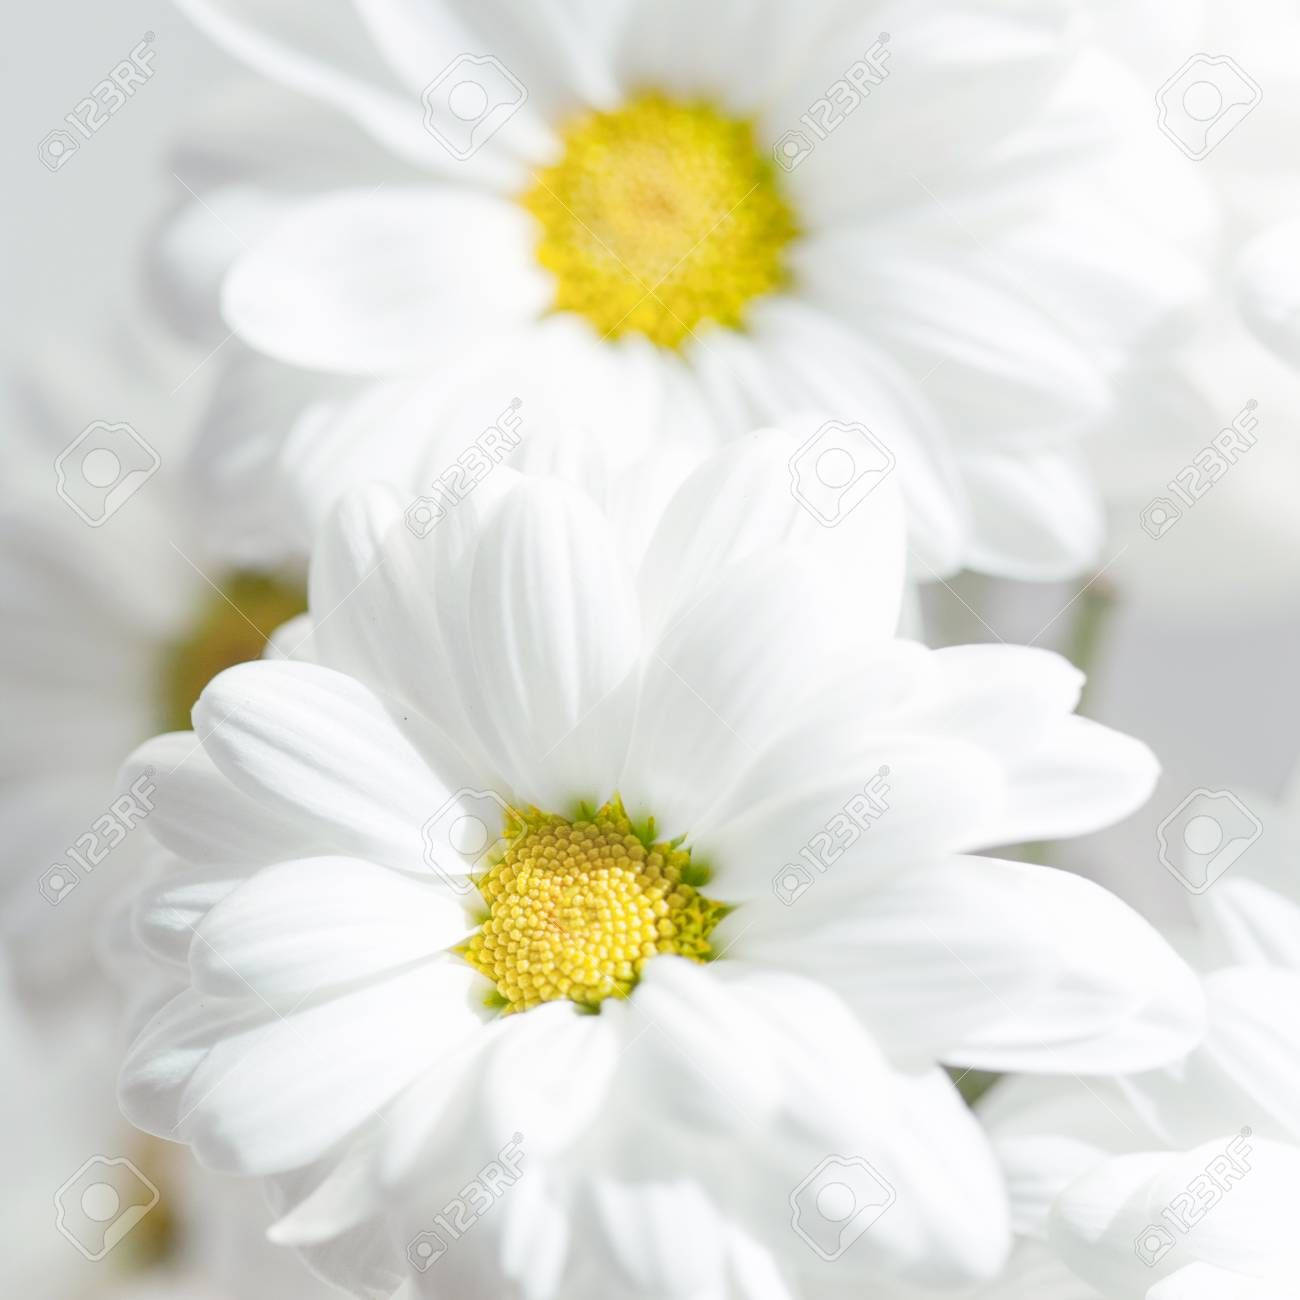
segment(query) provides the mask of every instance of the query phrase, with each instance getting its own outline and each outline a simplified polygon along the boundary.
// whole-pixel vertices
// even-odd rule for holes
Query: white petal
[[[310,598],[315,615],[314,638],[317,659],[412,707],[430,724],[421,741],[434,769],[478,786],[492,784],[487,762],[452,683],[452,665],[443,636],[442,608],[456,606],[467,580],[468,559],[483,517],[492,510],[510,475],[503,470],[428,536],[418,537],[402,523],[404,501],[396,491],[375,483],[349,493],[338,507],[312,555]]]
[[[785,85],[826,37],[832,20],[843,7],[838,0],[809,0],[795,13],[781,3],[748,3],[743,0],[724,0],[703,10],[686,0],[661,0],[656,4],[634,3],[619,52],[621,79],[630,87],[650,86],[691,99],[705,97],[739,114],[750,116],[776,88]],[[717,58],[718,50],[729,51],[729,58]]]
[[[598,1252],[606,1275],[636,1295],[691,1296],[719,1300],[724,1294],[720,1214],[695,1181],[684,1175],[673,1180],[594,1178],[585,1190],[590,1203],[584,1209],[593,1229],[591,1245]]]
[[[142,888],[133,906],[132,921],[134,934],[150,955],[163,962],[184,969],[197,926],[212,908],[244,880],[243,873],[227,866],[208,865],[194,870],[167,872]]]
[[[759,898],[768,906],[790,889],[785,877],[793,865],[800,879],[827,892],[859,891],[881,875],[986,842],[988,808],[997,807],[1003,796],[1001,771],[987,755],[965,743],[883,732],[852,735],[855,714],[848,712],[839,738],[815,724],[779,736],[743,771],[725,797],[701,819],[691,834],[692,851],[716,870],[720,895],[728,899]],[[733,923],[739,927],[746,919],[738,912]]]
[[[312,858],[283,863],[262,871],[219,902],[200,923],[189,955],[194,988],[215,996],[240,997],[251,992],[284,1014],[316,992],[345,986],[427,958],[463,939],[470,923],[461,908],[431,886],[371,863],[345,858]]]
[[[820,684],[829,676],[839,676],[849,655],[869,656],[873,645],[867,628],[878,621],[875,612],[845,601],[835,572],[813,557],[788,549],[754,554],[717,577],[677,619],[651,653],[642,676],[638,714],[620,789],[630,811],[651,814],[670,835],[700,830],[701,816],[810,701],[819,698]]]
[[[849,454],[857,473],[848,486],[876,481],[876,472],[893,462],[906,503],[910,543],[920,564],[941,574],[960,567],[969,525],[967,506],[951,439],[923,386],[905,372],[888,350],[876,345],[839,314],[793,298],[776,297],[758,302],[753,310],[750,332],[761,365],[776,376],[777,407],[762,414],[762,423],[778,423],[796,433],[809,450],[798,462],[806,499],[819,500],[822,514],[834,515],[841,501],[854,502],[858,496],[818,492],[817,459],[826,441]]]
[[[249,796],[218,770],[195,732],[176,732],[154,738],[137,749],[125,762],[118,784],[128,790],[143,776],[157,787],[148,823],[151,832],[162,844],[186,860],[196,863],[221,863],[232,867],[261,865],[326,845],[304,835],[302,824]]]
[[[1154,1284],[1199,1260],[1226,1272],[1290,1283],[1300,1258],[1291,1224],[1295,1182],[1300,1175],[1300,1149],[1229,1133],[1186,1152],[1133,1154],[1110,1159],[1066,1189],[1056,1203],[1051,1224],[1051,1241],[1072,1269],[1106,1293],[1140,1300]],[[1135,1247],[1154,1229],[1149,1246],[1165,1252],[1149,1262]]]
[[[989,843],[1013,843],[1056,839],[1085,834],[1121,820],[1146,802],[1154,788],[1160,766],[1151,751],[1139,741],[1084,718],[1073,716],[1060,720],[1044,740],[1011,769],[1008,801],[998,818],[997,837]]]
[[[638,1060],[645,1059],[653,1072],[651,1086],[663,1088],[663,1106],[684,1121],[726,1130],[768,1122],[784,1101],[779,1065],[761,1009],[747,1003],[734,989],[714,978],[708,968],[678,957],[659,957],[648,962],[628,1008],[628,1037],[634,1040],[646,1033]]]
[[[1044,1238],[1051,1209],[1057,1197],[1069,1184],[1095,1167],[1107,1155],[1104,1149],[1074,1137],[1053,1135],[1009,1137],[996,1141],[995,1146],[1000,1164],[1006,1177],[1012,1212],[1012,1225],[1018,1235]]]
[[[227,778],[274,813],[293,819],[303,828],[304,848],[320,845],[408,870],[423,871],[424,851],[421,827],[449,803],[450,792],[435,779],[409,737],[419,734],[418,719],[398,718],[369,690],[342,674],[318,666],[284,661],[262,661],[238,666],[219,675],[203,692],[194,714],[207,754]]]
[[[186,1114],[184,1094],[212,1047],[224,1036],[255,1031],[270,1018],[267,1009],[246,1000],[217,1007],[187,988],[166,1004],[141,1031],[127,1052],[118,1081],[118,1099],[126,1118],[135,1126],[158,1136],[173,1136]]]
[[[445,9],[454,15],[526,85],[529,93],[548,120],[564,119],[588,105],[600,108],[615,108],[621,95],[612,64],[613,47],[626,21],[629,6],[626,0],[542,0],[523,9],[506,10],[465,0],[446,0]]]
[[[830,1152],[857,1170],[885,1210],[825,1274],[859,1269],[866,1277],[902,1273],[921,1284],[948,1285],[992,1274],[1009,1246],[1005,1202],[995,1164],[978,1124],[941,1072],[914,1078],[893,1074],[864,1030],[834,993],[807,979],[731,962],[717,962],[706,969],[664,958],[652,960],[626,1008],[631,1026],[650,1025],[635,1042],[636,1065],[650,1070],[651,1095],[685,1107],[692,1117],[757,1144],[753,1161],[771,1160],[779,1176],[763,1176],[749,1189],[759,1213],[789,1219],[799,1212],[798,1192],[805,1191]]]
[[[422,1181],[415,1194],[404,1197],[395,1224],[402,1241],[417,1242],[421,1233],[448,1246],[432,1266],[413,1274],[410,1291],[401,1292],[401,1300],[413,1300],[417,1296],[440,1300],[453,1295],[459,1300],[557,1300],[565,1294],[590,1294],[565,1271],[570,1248],[571,1218],[568,1187],[545,1165],[528,1158],[527,1147],[519,1180],[503,1188],[491,1211],[476,1221],[472,1240],[462,1247],[452,1243],[435,1219],[467,1184],[468,1171],[439,1170]],[[622,1300],[622,1292],[610,1289],[607,1277],[601,1279],[600,1294]],[[588,1256],[594,1251],[589,1223],[583,1239],[583,1253]],[[494,1152],[471,1158],[469,1168],[495,1160]]]
[[[356,1129],[423,1070],[428,1069],[466,1037],[481,1030],[471,997],[475,974],[459,963],[437,961],[281,1017],[253,998],[226,1005],[189,992],[168,1006],[134,1043],[123,1070],[120,1099],[131,1121],[157,1134],[189,1142],[203,1164],[224,1171],[263,1175],[308,1163]]]
[[[864,226],[817,237],[802,247],[800,270],[813,299],[826,309],[849,315],[866,338],[897,361],[935,407],[962,446],[1032,447],[1082,429],[1105,410],[1106,393],[1100,370],[1067,331],[1023,294],[1000,266],[982,270],[964,258],[945,264],[931,252],[946,234],[921,224],[919,232],[896,236]]]
[[[376,1213],[379,1208],[371,1166],[381,1125],[377,1122],[367,1126],[352,1138],[341,1156],[331,1153],[313,1165],[273,1178],[274,1192],[270,1199],[279,1217],[267,1230],[267,1239],[277,1244],[303,1245],[329,1242]]]
[[[737,937],[727,952],[736,958],[800,971],[834,988],[859,1014],[893,1060],[926,1067],[943,1058],[944,1050],[1006,1016],[1006,999],[1028,1000],[1050,983],[1055,972],[1054,936],[1040,930],[1045,917],[1031,890],[1008,888],[1015,880],[975,859],[908,870],[852,890],[822,891],[817,878],[808,892],[784,907],[771,900],[738,910],[734,922]]]
[[[474,691],[469,700],[476,724],[495,740],[493,747],[522,798],[541,807],[563,807],[578,799],[604,800],[612,793],[626,743],[629,676],[639,652],[639,619],[631,589],[631,576],[621,564],[608,524],[585,497],[558,482],[523,480],[486,527],[475,556],[468,599],[469,661],[457,663],[458,679]]]
[[[977,570],[1025,580],[1049,580],[1078,575],[1096,563],[1102,550],[1105,524],[1102,504],[1082,457],[1072,452],[990,449],[961,458],[970,498],[973,530],[969,563]]]
[[[911,220],[928,199],[923,184],[933,188],[974,171],[979,176],[1006,133],[1036,119],[1044,96],[1057,85],[1070,44],[1064,37],[1069,9],[1058,0],[1046,4],[1012,7],[962,3],[932,9],[896,3],[844,7],[841,25],[831,38],[820,40],[798,76],[778,85],[761,121],[761,136],[774,144],[786,130],[805,128],[802,117],[883,34],[887,76],[788,177],[798,209],[821,226],[908,206]],[[965,234],[957,217],[944,210],[953,240]],[[988,94],[988,85],[998,85],[999,94]]]
[[[1300,880],[1294,866],[1300,859],[1300,822],[1293,809],[1300,801],[1284,807],[1255,792],[1248,793],[1249,806],[1262,825],[1262,832],[1246,858],[1193,901],[1196,918],[1209,943],[1209,958],[1217,965],[1273,966],[1300,972]]]
[[[535,1008],[526,1015],[512,1017],[483,1054],[478,1088],[485,1147],[496,1148],[517,1132],[524,1134],[530,1159],[546,1158],[577,1140],[588,1130],[605,1100],[617,1060],[619,1043],[609,1017],[585,1015],[571,1003],[557,1002]]]
[[[1033,749],[1059,720],[1074,711],[1084,680],[1083,674],[1060,655],[1030,647],[986,644],[946,647],[928,653],[928,677],[909,695],[903,697],[883,725],[951,738],[961,738],[989,749],[1010,761]]]
[[[778,545],[799,545],[812,549],[822,562],[841,566],[847,599],[862,603],[872,616],[869,632],[884,638],[892,635],[898,626],[904,579],[904,538],[898,486],[889,478],[844,520],[843,528],[825,528],[799,503],[791,489],[791,465],[800,445],[788,434],[766,430],[733,443],[696,469],[668,503],[648,550],[640,577],[643,605],[651,626],[659,628],[696,603],[697,595],[727,567],[751,554]]]
[[[260,351],[300,366],[347,373],[393,372],[416,366],[455,363],[468,337],[482,330],[500,331],[533,318],[550,301],[550,285],[532,258],[530,217],[500,200],[449,191],[391,188],[380,191],[342,191],[302,205],[279,221],[271,232],[233,265],[223,288],[223,311],[229,326]]]
[[[1197,912],[1207,927],[1212,926],[1222,959],[1236,963],[1277,967],[1300,972],[1300,903],[1263,883],[1240,875],[1221,879],[1196,900]]]
[[[468,160],[454,156],[423,127],[420,100],[386,85],[388,70],[365,58],[369,46],[363,31],[357,29],[346,5],[334,4],[327,15],[316,14],[306,23],[292,5],[253,5],[244,0],[181,0],[182,11],[217,44],[261,74],[350,115],[377,141],[406,162],[472,183],[490,180],[508,189],[520,183],[524,174],[511,147],[516,137],[536,138],[536,127],[520,115],[514,119],[515,131],[498,133],[497,148],[481,150]],[[447,64],[470,46],[457,40],[444,58],[432,64],[420,84],[430,83]],[[426,13],[427,30],[434,26]]]
[[[1228,1128],[1248,1126],[1263,1136],[1300,1143],[1300,1119],[1295,1102],[1300,1093],[1300,973],[1262,968],[1238,968],[1214,972],[1203,981],[1208,1002],[1209,1028],[1203,1043],[1179,1066],[1126,1079],[1123,1084],[1157,1128],[1179,1147],[1195,1145]]]
[[[1300,366],[1300,279],[1297,275],[1297,255],[1300,250],[1300,222],[1290,221],[1271,228],[1251,240],[1240,255],[1238,267],[1238,300],[1244,317],[1260,338],[1291,364]]]
[[[1021,998],[1013,986],[991,990],[1003,1005],[1004,1015],[998,1023],[975,1030],[944,1058],[951,1064],[1003,1071],[1026,1070],[1079,1073],[1125,1073],[1144,1068],[1143,1062],[1171,1062],[1199,1043],[1205,1024],[1204,1000],[1197,977],[1150,925],[1116,897],[1090,881],[1061,870],[986,859],[968,859],[963,866],[984,876],[987,889],[1019,898],[1039,913],[1039,931],[1055,953],[1054,969],[1045,985]]]

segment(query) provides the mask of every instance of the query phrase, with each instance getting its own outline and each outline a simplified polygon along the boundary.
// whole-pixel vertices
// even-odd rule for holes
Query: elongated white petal
[[[302,823],[247,794],[223,775],[204,749],[200,733],[178,732],[157,737],[134,750],[124,765],[119,785],[130,790],[142,776],[155,787],[148,822],[151,833],[165,846],[187,861],[235,867],[257,866],[327,845],[304,835]]]
[[[456,361],[470,331],[500,331],[533,318],[547,303],[551,288],[529,256],[528,215],[496,199],[435,190],[393,189],[377,191],[346,191],[315,200],[285,215],[264,238],[235,262],[223,287],[223,312],[229,326],[253,346],[284,361],[321,370],[379,375]]]
[[[308,841],[410,870],[425,870],[422,825],[446,806],[453,793],[439,784],[408,737],[419,732],[419,719],[395,717],[368,689],[340,673],[313,665],[267,661],[239,666],[220,675],[204,691],[194,713],[208,755],[229,780],[275,814],[296,821]]]
[[[463,937],[470,925],[462,908],[431,884],[373,864],[346,858],[310,858],[283,863],[262,871],[219,902],[198,926],[189,952],[193,987],[216,996],[241,997],[250,992],[285,1015],[304,999],[366,979],[392,973],[445,950]]]
[[[640,577],[643,604],[652,627],[668,625],[696,602],[699,593],[728,567],[750,555],[780,545],[799,545],[842,575],[845,599],[860,603],[869,613],[872,631],[883,638],[896,632],[904,584],[904,534],[898,485],[889,478],[835,529],[824,527],[792,491],[792,464],[799,454],[799,442],[789,434],[774,430],[752,434],[714,455],[692,474],[668,503],[647,553]]]
[[[913,729],[950,739],[959,737],[988,748],[1011,761],[1031,750],[1076,706],[1084,680],[1082,673],[1060,655],[1030,647],[985,644],[948,647],[933,651],[927,656],[929,674],[912,693],[900,697],[896,711],[885,718],[884,723],[898,730]]]
[[[465,37],[445,22],[434,25],[432,13],[424,14],[424,33],[448,52],[429,66],[407,95],[388,83],[387,69],[371,67],[378,60],[366,59],[367,43],[364,31],[358,31],[348,5],[332,2],[327,14],[316,13],[309,24],[290,5],[253,5],[244,0],[181,0],[182,9],[191,20],[228,53],[275,81],[347,113],[380,144],[406,162],[465,180],[494,182],[505,187],[520,183],[523,173],[508,137],[497,148],[470,158],[457,156],[441,146],[423,126],[418,92],[468,48]],[[391,47],[392,27],[374,19],[370,25],[385,47]],[[537,125],[516,119],[514,137],[527,135],[536,143]],[[381,3],[363,7],[363,18]],[[438,122],[450,127],[440,112]]]
[[[681,609],[665,635],[644,657],[639,706],[622,778],[622,792],[629,809],[654,815],[660,828],[674,835],[700,829],[701,818],[725,782],[728,786],[802,710],[818,698],[818,687],[829,675],[843,673],[847,645],[873,646],[866,629],[875,614],[844,602],[834,572],[795,550],[752,553],[701,590]]]
[[[312,558],[309,588],[316,621],[314,637],[318,659],[408,706],[427,724],[418,735],[421,751],[435,772],[457,774],[457,780],[479,788],[493,785],[498,774],[487,757],[454,680],[447,623],[438,613],[443,608],[462,612],[469,565],[482,521],[494,510],[513,478],[509,470],[500,471],[429,535],[417,536],[403,518],[410,504],[391,489],[376,483],[349,493],[339,505]]]
[[[479,1117],[484,1147],[495,1150],[518,1133],[523,1134],[530,1159],[543,1159],[582,1137],[590,1128],[598,1111],[604,1106],[617,1062],[619,1043],[609,1017],[586,1015],[569,1002],[561,1001],[539,1007],[527,1015],[512,1017],[484,1053],[476,1088],[481,1109]]]
[[[982,875],[990,892],[1018,898],[1037,912],[1039,932],[1055,952],[1052,975],[1041,987],[1021,997],[1012,985],[996,991],[1005,1013],[996,1023],[975,1031],[946,1055],[948,1063],[985,1069],[1085,1073],[1126,1073],[1144,1068],[1144,1062],[1167,1063],[1182,1057],[1199,1042],[1205,1031],[1205,1002],[1196,976],[1153,927],[1107,890],[1070,873],[1030,865],[970,858],[962,866]]]
[[[474,558],[467,601],[468,642],[458,648],[457,681],[463,685],[474,724],[491,740],[493,753],[522,799],[545,808],[567,808],[579,799],[608,799],[622,759],[639,639],[639,618],[630,588],[630,576],[621,563],[607,525],[587,499],[558,483],[523,479],[487,525]]]
[[[423,1070],[429,1068],[481,1023],[468,998],[474,972],[456,962],[428,962],[392,979],[307,1005],[284,1017],[252,995],[228,1004],[188,992],[174,1001],[144,1030],[125,1062],[119,1093],[126,1113],[140,1128],[190,1143],[201,1161],[218,1170],[251,1174],[276,1172],[311,1162],[358,1127]]]
[[[132,928],[140,943],[151,956],[170,965],[184,969],[197,926],[218,902],[242,883],[245,877],[242,873],[229,867],[208,865],[197,869],[169,871],[143,887],[135,900],[132,911]]]
[[[996,764],[972,745],[887,732],[858,739],[848,726],[832,745],[820,728],[810,727],[778,738],[745,770],[728,796],[710,811],[690,843],[703,861],[715,869],[724,897],[767,899],[788,892],[779,882],[790,867],[811,886],[823,880],[830,891],[862,889],[875,879],[911,865],[921,865],[987,841],[987,811],[1003,798],[1002,775]]]
[[[1008,802],[998,821],[996,838],[988,842],[1002,844],[1056,839],[1088,833],[1123,819],[1147,801],[1159,775],[1159,764],[1146,744],[1085,718],[1073,716],[1061,720],[1040,743],[1011,768]]]

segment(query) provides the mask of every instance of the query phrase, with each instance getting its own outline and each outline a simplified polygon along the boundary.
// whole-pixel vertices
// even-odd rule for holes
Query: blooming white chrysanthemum
[[[1300,1256],[1287,1220],[1300,1163],[1300,913],[1300,797],[1288,809],[1251,797],[1263,831],[1230,870],[1193,899],[1199,928],[1184,944],[1202,970],[1209,1025],[1204,1040],[1185,1059],[1165,1068],[1092,1083],[1018,1080],[1002,1084],[980,1105],[1009,1176],[1015,1225],[1062,1296],[1077,1294],[1116,1299],[1218,1300],[1224,1296],[1278,1300],[1292,1291]]]
[[[149,828],[180,861],[136,905],[135,931],[157,961],[189,986],[145,1028],[125,1063],[120,1094],[129,1117],[150,1131],[190,1143],[206,1165],[270,1180],[283,1216],[272,1231],[357,1294],[387,1294],[409,1271],[430,1295],[787,1295],[855,1277],[945,1283],[992,1274],[1008,1246],[1007,1204],[981,1130],[938,1065],[1056,1072],[1148,1069],[1187,1050],[1202,1028],[1195,980],[1153,930],[1102,889],[1066,873],[966,854],[979,846],[1078,834],[1124,815],[1148,794],[1156,766],[1143,746],[1071,714],[1081,675],[1052,654],[997,646],[933,652],[894,638],[905,568],[898,502],[884,485],[838,531],[819,528],[787,494],[788,439],[772,433],[736,443],[685,480],[644,547],[573,485],[501,469],[423,539],[402,524],[402,499],[379,487],[351,497],[323,536],[310,573],[309,658],[268,660],[228,670],[202,693],[191,732],[150,741],[128,763],[168,772]],[[831,1160],[871,1169],[887,1212],[835,1262],[816,1178]],[[499,1176],[507,1149],[525,1168],[462,1239],[440,1237],[437,1217],[483,1169]]]
[[[360,398],[302,422],[294,446],[335,488],[426,445],[430,428],[458,431],[460,449],[513,394],[562,425],[587,422],[635,445],[671,428],[711,442],[810,411],[870,426],[901,466],[916,554],[934,571],[969,566],[1021,577],[1058,576],[1087,566],[1101,545],[1100,515],[1075,443],[1108,406],[1110,372],[1170,314],[1198,296],[1200,276],[1176,248],[1195,196],[1152,131],[1133,138],[1112,132],[1111,107],[1137,92],[1118,67],[1075,42],[1073,5],[959,0],[931,6],[825,0],[797,11],[770,1],[716,7],[629,0],[607,5],[333,3],[306,30],[286,13],[233,0],[183,0],[182,8],[231,52],[271,78],[346,112],[395,158],[379,185],[351,137],[331,151],[315,135],[281,143],[292,191],[320,158],[323,191],[284,211],[284,195],[255,184],[200,185],[228,245],[232,228],[256,232],[223,281],[225,320],[246,343],[295,365],[374,380]],[[225,455],[238,454],[249,433],[232,427]],[[202,247],[189,223],[176,248]]]

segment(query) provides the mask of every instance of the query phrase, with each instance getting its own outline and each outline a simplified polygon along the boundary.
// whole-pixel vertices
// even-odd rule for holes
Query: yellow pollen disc
[[[613,111],[591,112],[575,120],[564,133],[561,160],[540,171],[522,203],[541,225],[537,259],[556,278],[555,308],[585,315],[606,338],[639,332],[662,346],[677,347],[703,321],[740,328],[748,302],[787,283],[785,250],[797,232],[793,211],[782,195],[773,161],[758,149],[753,122],[727,117],[705,102],[679,102],[654,93],[639,96]]]
[[[711,954],[709,936],[727,909],[700,894],[687,879],[693,876],[689,851],[651,840],[648,830],[638,836],[617,797],[586,819],[573,820],[532,810],[511,815],[504,852],[477,883],[488,909],[481,926],[459,950],[467,961],[494,983],[505,1013],[527,1010],[549,1000],[568,999],[593,1010],[608,996],[626,996],[636,984],[646,962],[661,952],[703,961]]]
[[[260,658],[270,635],[283,623],[307,609],[303,584],[260,573],[237,572],[204,602],[186,635],[170,648],[162,668],[161,724],[168,730],[189,730],[190,712],[204,686],[220,672],[239,663]]]

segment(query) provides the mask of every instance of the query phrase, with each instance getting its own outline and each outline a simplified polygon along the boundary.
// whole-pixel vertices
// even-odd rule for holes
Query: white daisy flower
[[[18,404],[16,442],[26,444],[27,471],[8,484],[0,514],[0,617],[7,631],[0,659],[0,704],[7,722],[0,745],[5,784],[0,810],[7,835],[0,884],[0,932],[20,990],[95,992],[90,959],[107,902],[139,868],[147,841],[138,830],[152,806],[151,782],[146,778],[124,806],[113,807],[122,756],[161,727],[184,725],[203,685],[224,667],[259,655],[271,631],[305,607],[304,578],[282,562],[283,547],[271,546],[259,564],[247,533],[242,557],[214,549],[193,521],[195,497],[181,470],[190,444],[179,428],[197,407],[190,394],[162,397],[172,385],[156,350],[127,326],[127,358],[106,347],[76,354],[79,385],[67,392],[67,355],[60,356],[58,379],[43,384],[28,374],[30,400]],[[111,420],[106,446],[156,462],[155,471],[126,497],[113,497],[83,473],[76,452],[64,461],[57,493],[55,462],[92,417]]]
[[[1127,133],[1154,139],[1185,172],[1204,180],[1212,211],[1202,260],[1212,286],[1192,331],[1169,336],[1166,347],[1136,354],[1116,384],[1117,400],[1091,444],[1099,485],[1111,508],[1106,574],[1133,603],[1186,623],[1275,620],[1300,585],[1300,521],[1288,504],[1285,486],[1300,474],[1300,352],[1295,331],[1300,300],[1296,279],[1300,174],[1291,145],[1300,122],[1300,100],[1289,54],[1300,38],[1300,15],[1288,0],[1263,0],[1248,11],[1226,4],[1108,3],[1093,8],[1099,40],[1130,64],[1148,92],[1127,114]]]
[[[1199,927],[1183,944],[1201,970],[1209,1023],[1204,1040],[1182,1060],[1164,1068],[1092,1082],[1014,1080],[998,1086],[980,1104],[1010,1181],[1013,1222],[1039,1260],[1048,1249],[1061,1276],[1076,1278],[1107,1300],[1285,1296],[1293,1285],[1298,1259],[1293,1234],[1285,1225],[1300,1161],[1300,957],[1300,796],[1284,807],[1250,796],[1263,832],[1226,874],[1192,899]]]
[[[736,443],[685,480],[644,548],[573,485],[501,470],[423,539],[402,524],[402,499],[379,487],[350,497],[322,539],[310,573],[309,658],[267,660],[229,670],[206,688],[194,713],[195,731],[152,740],[127,765],[168,771],[149,828],[183,862],[137,903],[135,931],[160,964],[190,985],[142,1033],[125,1064],[120,1094],[129,1117],[149,1131],[185,1142],[212,1168],[268,1178],[283,1216],[271,1231],[356,1294],[385,1295],[410,1274],[421,1293],[498,1296],[794,1295],[853,1278],[949,1284],[996,1272],[1009,1242],[1005,1197],[980,1128],[939,1066],[1056,1072],[1148,1069],[1186,1051],[1202,1031],[1196,981],[1154,931],[1105,891],[1078,876],[969,854],[980,846],[1079,834],[1124,816],[1150,792],[1156,765],[1143,746],[1072,714],[1081,675],[1049,653],[994,646],[932,652],[894,638],[905,569],[898,502],[884,486],[834,533],[816,526],[785,491],[790,439],[772,433]],[[836,1159],[870,1171],[887,1211],[839,1259],[816,1181]],[[466,1236],[440,1252],[436,1217],[483,1168],[500,1174],[507,1149],[527,1167]],[[844,601],[847,561],[870,589]]]
[[[231,230],[249,234],[223,284],[225,321],[250,345],[297,366],[372,380],[361,398],[298,429],[298,454],[333,462],[335,488],[351,480],[356,464],[424,449],[430,428],[459,429],[462,446],[512,394],[561,423],[620,429],[620,442],[636,447],[668,428],[712,442],[810,410],[872,428],[902,468],[914,546],[927,571],[974,567],[1018,577],[1063,576],[1091,563],[1101,543],[1100,514],[1075,442],[1109,406],[1111,372],[1201,286],[1164,217],[1174,213],[1179,235],[1198,197],[1164,150],[1116,140],[1110,107],[1137,92],[1121,70],[1074,40],[1072,5],[959,0],[931,6],[822,0],[806,11],[760,0],[716,8],[627,0],[595,9],[576,0],[551,5],[334,3],[305,29],[288,13],[228,0],[183,0],[182,8],[229,51],[269,77],[346,113],[395,158],[386,182],[357,157],[353,134],[331,152],[315,136],[283,139],[277,186],[189,175],[221,218],[216,261],[231,251]],[[315,158],[328,191],[284,207]],[[174,247],[198,248],[193,211]]]

